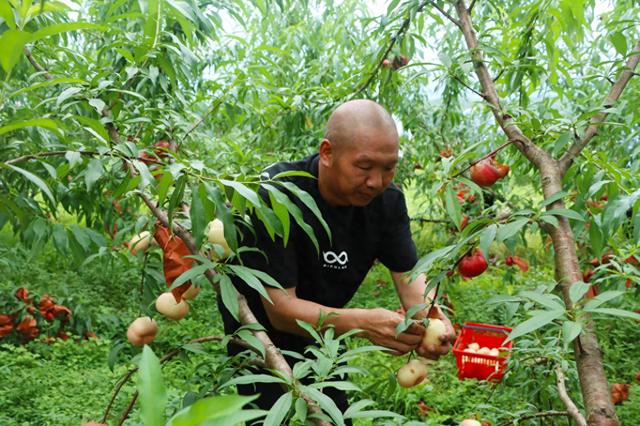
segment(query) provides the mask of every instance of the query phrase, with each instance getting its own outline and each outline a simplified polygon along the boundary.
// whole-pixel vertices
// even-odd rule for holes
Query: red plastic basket
[[[508,356],[512,345],[511,341],[504,345],[502,344],[512,329],[509,327],[470,322],[464,322],[461,332],[454,344],[453,351],[456,358],[459,379],[472,378],[497,382],[501,381],[504,373],[504,363]],[[482,354],[464,351],[468,345],[475,342],[481,347],[494,348],[500,348],[501,352],[499,356],[494,356],[487,354]]]

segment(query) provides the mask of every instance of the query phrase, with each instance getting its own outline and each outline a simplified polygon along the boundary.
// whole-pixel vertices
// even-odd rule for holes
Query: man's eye
[[[372,167],[367,165],[368,166],[360,165],[356,167],[360,168],[358,169],[364,170],[366,171],[371,170]]]

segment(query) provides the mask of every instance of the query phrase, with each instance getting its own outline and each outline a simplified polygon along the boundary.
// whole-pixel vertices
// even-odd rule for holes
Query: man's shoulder
[[[401,188],[392,182],[387,187],[383,192],[380,198],[385,204],[395,204],[400,203],[405,204],[405,197],[403,192]]]

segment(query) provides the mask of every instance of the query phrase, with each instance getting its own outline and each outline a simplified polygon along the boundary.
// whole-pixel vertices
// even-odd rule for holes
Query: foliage
[[[413,273],[424,272],[441,291],[453,292],[463,282],[446,276],[463,254],[478,244],[492,264],[491,270],[512,287],[520,277],[502,268],[504,255],[529,255],[532,240],[548,251],[547,231],[562,218],[569,219],[583,270],[594,256],[597,260],[592,281],[602,292],[598,299],[579,301],[589,288],[585,282],[574,285],[573,308],[558,304],[552,277],[536,278],[536,285],[508,292],[498,309],[503,319],[521,321],[513,336],[566,367],[573,364],[567,348],[583,327],[584,313],[594,313],[598,324],[613,321],[600,314],[637,318],[625,300],[639,290],[638,269],[630,259],[639,259],[640,233],[639,111],[631,94],[639,92],[637,77],[613,106],[602,102],[637,42],[638,6],[631,0],[613,2],[546,0],[480,2],[473,8],[474,23],[502,103],[501,108],[535,144],[557,158],[583,136],[589,121],[601,111],[609,114],[591,145],[571,164],[560,192],[543,201],[534,169],[511,145],[501,150],[499,160],[512,166],[509,178],[488,189],[475,184],[460,172],[471,162],[505,142],[472,77],[473,66],[458,30],[424,1],[390,1],[385,15],[370,17],[364,1],[207,2],[162,0],[132,2],[0,0],[0,230],[8,223],[21,246],[4,250],[0,264],[21,281],[35,281],[42,266],[18,270],[15,264],[47,253],[59,267],[84,271],[56,293],[68,299],[109,300],[94,310],[96,329],[114,336],[108,362],[112,369],[138,353],[122,342],[124,326],[136,313],[152,314],[150,303],[164,287],[157,251],[131,259],[121,246],[130,234],[152,228],[156,219],[145,208],[139,194],[150,196],[176,222],[193,232],[198,248],[212,249],[201,232],[214,217],[225,223],[225,236],[236,253],[239,233],[251,232],[244,217],[253,212],[272,235],[287,236],[292,219],[300,224],[301,216],[292,200],[299,197],[313,211],[316,207],[284,181],[267,179],[258,172],[272,161],[312,152],[322,134],[321,125],[335,105],[354,96],[377,99],[391,110],[401,126],[402,157],[397,181],[416,193],[418,217],[447,225],[429,227],[429,247]],[[198,257],[194,267],[178,280],[196,279],[212,266],[226,295],[224,302],[233,307],[228,275],[235,273],[259,291],[272,282],[258,272]],[[542,407],[556,396],[550,389],[540,389],[536,399]],[[406,66],[381,67],[384,59],[411,58]],[[216,377],[230,372],[223,369],[210,371],[216,391],[225,384]],[[282,399],[281,411],[295,402],[293,396]],[[37,290],[48,293],[54,285],[47,281]],[[567,208],[547,210],[558,199]],[[543,252],[527,257],[549,262]],[[269,202],[256,194],[260,187],[268,193]],[[17,283],[3,284],[4,291],[14,290]],[[170,140],[169,149],[154,143]],[[110,286],[106,273],[119,285]],[[437,2],[448,11],[450,2]],[[50,242],[60,255],[51,255]]]

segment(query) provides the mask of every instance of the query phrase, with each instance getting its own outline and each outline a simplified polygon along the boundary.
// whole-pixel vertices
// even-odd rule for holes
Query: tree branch
[[[573,418],[578,426],[587,426],[587,423],[584,417],[570,397],[567,392],[565,384],[565,377],[561,367],[558,363],[555,369],[557,378],[556,382],[560,398],[564,404],[567,409],[569,416]]]
[[[53,77],[45,68],[41,66],[33,56],[30,50],[26,46],[25,48],[24,46],[23,51],[28,60],[37,71],[42,72],[45,79],[49,80],[53,79]]]
[[[265,364],[269,368],[278,370],[293,381],[293,374],[291,368],[278,348],[274,345],[269,337],[264,331],[252,330],[252,332],[265,348]],[[165,227],[170,227],[170,229],[184,241],[192,254],[198,254],[199,251],[190,232],[179,225],[174,221],[170,224],[166,213],[159,208],[151,199],[148,195],[141,191],[137,193],[156,217]],[[244,325],[259,323],[248,305],[246,298],[241,293],[237,293],[237,297],[239,306],[239,315],[240,323]],[[217,293],[219,293],[219,286],[215,279],[215,272],[211,269],[206,269],[205,275],[212,285]],[[311,412],[320,412],[320,409],[314,401],[306,395],[301,393],[308,405]],[[316,425],[329,425],[325,421],[319,420],[315,420]],[[129,169],[132,174],[136,172],[129,162]]]
[[[575,140],[573,143],[559,160],[559,164],[562,176],[566,173],[573,160],[586,146],[593,137],[597,134],[599,127],[604,120],[608,113],[606,109],[614,104],[618,99],[632,77],[637,74],[634,71],[640,60],[640,40],[630,54],[623,71],[616,82],[614,83],[604,101],[604,110],[592,117],[583,137],[581,140]]]
[[[68,152],[75,152],[81,155],[90,156],[96,156],[101,154],[95,151],[47,151],[33,154],[26,155],[9,160],[4,163],[7,164],[13,164],[38,158],[43,157],[56,156],[60,156],[64,155]]]
[[[354,98],[367,88],[371,83],[382,66],[382,62],[388,55],[399,38],[408,28],[412,19],[410,14],[403,22],[400,28],[392,38],[391,42],[384,52],[380,59],[377,63],[376,66],[368,78],[352,95],[353,99]],[[421,3],[416,10],[416,14],[421,12],[429,1],[427,0]]]
[[[529,138],[525,136],[521,130],[514,122],[511,116],[502,109],[495,85],[494,81],[491,77],[484,60],[482,51],[480,47],[474,30],[471,21],[469,12],[465,5],[464,1],[460,0],[456,3],[456,9],[459,19],[459,27],[463,33],[466,44],[470,53],[477,76],[482,89],[484,99],[488,103],[497,122],[510,141],[512,141],[525,156],[540,169],[544,164],[546,160],[547,165],[555,161],[550,155],[540,148],[535,145]]]
[[[458,28],[461,28],[461,22],[453,17],[449,14],[446,11],[433,1],[429,1],[430,4],[435,8],[444,16],[450,21],[455,24]]]
[[[118,394],[122,388],[138,370],[140,367],[134,367],[129,370],[119,382],[115,388],[112,396],[107,406],[101,422],[106,423],[109,413]],[[185,344],[200,343],[223,340],[224,336],[205,336],[187,341]],[[159,359],[159,363],[163,364],[169,361],[179,353],[182,348],[181,346],[169,352]],[[120,422],[123,422],[128,416],[137,398],[137,391],[132,397],[133,399],[125,410],[121,416]],[[239,339],[231,339],[238,345],[254,350],[249,344]]]
[[[467,10],[468,10],[468,13],[471,14],[476,2],[476,0],[472,0],[471,4],[470,5]]]

